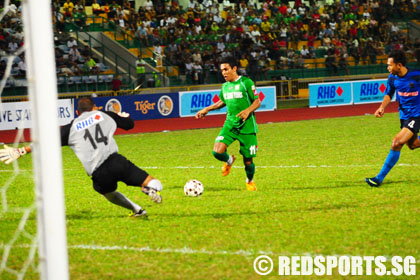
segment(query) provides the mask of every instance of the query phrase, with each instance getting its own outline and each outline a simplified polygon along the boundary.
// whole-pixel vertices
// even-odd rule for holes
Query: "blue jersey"
[[[385,94],[389,95],[391,100],[396,91],[396,99],[399,103],[399,111],[400,119],[404,119],[404,120],[420,116],[420,70],[413,70],[409,69],[406,75],[402,77],[396,75],[390,74],[388,78]]]

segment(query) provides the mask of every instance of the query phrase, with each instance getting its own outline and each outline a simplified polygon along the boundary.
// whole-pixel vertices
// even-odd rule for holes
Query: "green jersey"
[[[250,79],[246,77],[240,76],[237,81],[231,82],[227,82],[223,84],[219,97],[227,106],[227,117],[225,122],[225,126],[239,129],[241,134],[246,134],[257,133],[258,131],[257,125],[254,113],[251,113],[248,118],[244,123],[240,118],[236,117],[237,114],[251,106],[252,103],[259,97],[255,87],[254,82]]]

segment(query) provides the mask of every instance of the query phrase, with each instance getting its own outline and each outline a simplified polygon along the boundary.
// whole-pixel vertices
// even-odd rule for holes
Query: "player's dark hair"
[[[225,57],[227,58],[223,58],[219,61],[219,65],[224,64],[228,64],[232,67],[230,68],[238,67],[238,63],[237,60],[232,57]]]
[[[83,113],[84,112],[92,111],[94,106],[95,105],[93,99],[89,97],[83,97],[78,100],[78,108],[79,114]]]
[[[393,60],[395,64],[400,63],[404,66],[406,65],[407,61],[406,55],[405,55],[404,51],[400,50],[394,50],[389,54],[388,58],[393,58]]]

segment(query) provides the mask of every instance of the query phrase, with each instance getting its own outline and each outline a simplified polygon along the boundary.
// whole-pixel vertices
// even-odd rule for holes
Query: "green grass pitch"
[[[120,184],[118,190],[148,210],[148,219],[128,217],[129,211],[111,204],[93,190],[90,179],[69,147],[63,148],[63,159],[70,279],[350,279],[386,279],[382,277],[341,277],[336,275],[321,277],[310,276],[280,277],[275,268],[271,274],[265,277],[258,276],[253,269],[253,260],[264,252],[274,259],[279,256],[309,255],[413,256],[420,260],[420,151],[411,151],[404,146],[399,161],[379,189],[369,188],[363,178],[377,175],[389,151],[392,139],[399,130],[398,114],[388,114],[380,120],[370,116],[352,117],[259,125],[259,150],[255,160],[257,192],[248,192],[245,187],[245,175],[241,158],[237,160],[229,176],[221,177],[221,164],[211,154],[214,140],[220,129],[205,129],[159,133],[150,133],[116,137],[121,153],[162,182],[164,186],[162,205],[155,205],[139,189]],[[7,206],[14,211],[0,212],[0,253],[4,254],[4,244],[10,242],[23,214],[13,209],[30,205],[33,200],[34,192],[31,155],[19,160],[20,171],[6,192]],[[7,262],[7,267],[19,270],[27,257],[29,240],[24,233],[16,241]],[[190,179],[199,179],[204,185],[204,193],[200,198],[185,197],[182,186]],[[13,175],[12,167],[1,164],[0,185],[4,185]],[[36,219],[34,211],[25,225],[28,235],[36,231]],[[36,279],[40,276],[31,265],[25,279]],[[239,145],[235,142],[227,152],[238,155]],[[11,274],[3,271],[0,279],[17,279]]]

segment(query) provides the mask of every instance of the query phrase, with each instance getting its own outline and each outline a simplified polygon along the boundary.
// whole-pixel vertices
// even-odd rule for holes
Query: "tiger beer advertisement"
[[[101,97],[93,98],[95,104],[100,110],[111,111],[116,113],[121,112],[129,113],[131,118],[134,120],[146,120],[150,119],[173,118],[179,117],[178,107],[178,93],[167,93],[163,94],[151,94],[110,97]],[[78,99],[75,102],[75,110],[77,110],[77,105]]]

